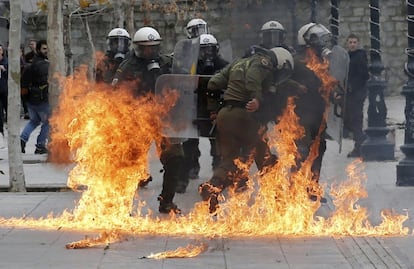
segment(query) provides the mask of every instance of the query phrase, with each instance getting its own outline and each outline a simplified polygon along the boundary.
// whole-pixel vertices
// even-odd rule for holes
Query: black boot
[[[199,187],[199,193],[203,201],[208,201],[209,203],[209,212],[211,213],[215,213],[219,206],[218,205],[218,196],[221,192],[221,189],[210,184],[210,183],[207,182],[202,184]]]
[[[24,153],[25,153],[25,149],[26,143],[25,141],[21,139],[21,152]]]
[[[139,185],[138,183],[139,187],[140,188],[146,187],[149,183],[150,182],[152,181],[152,177],[151,174],[148,178],[140,180]]]
[[[162,196],[158,196],[158,201],[160,201],[159,210],[159,212],[164,214],[168,214],[171,212],[175,213],[176,214],[180,214],[181,212],[177,205],[172,202],[165,202]]]
[[[36,145],[36,148],[34,153],[37,154],[47,154],[48,152],[47,148],[44,146],[40,145]]]
[[[161,194],[159,196],[160,205],[159,210],[160,213],[169,213],[170,210],[176,212],[180,211],[174,203],[172,202],[176,191],[177,185],[179,178],[183,176],[183,156],[174,156],[167,159],[164,164],[163,186]]]

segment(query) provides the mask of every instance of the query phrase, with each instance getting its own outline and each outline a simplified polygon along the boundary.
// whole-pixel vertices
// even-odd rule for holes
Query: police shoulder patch
[[[267,59],[263,57],[262,59],[261,57],[261,61],[262,65],[267,66],[269,65],[269,63],[268,59]]]

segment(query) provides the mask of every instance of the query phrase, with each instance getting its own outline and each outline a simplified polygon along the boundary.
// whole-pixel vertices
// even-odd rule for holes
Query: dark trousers
[[[300,169],[304,161],[306,161],[309,157],[314,158],[311,168],[312,176],[312,181],[319,182],[321,168],[324,154],[326,150],[326,130],[308,129],[305,128],[305,136],[296,142],[298,148],[299,156],[296,161],[297,170]],[[313,149],[317,154],[313,156],[310,155]]]
[[[3,135],[4,133],[4,122],[7,122],[7,106],[8,96],[7,91],[0,90],[0,131]]]
[[[184,158],[182,145],[181,143],[173,144],[168,143],[167,139],[164,140],[161,146],[161,150],[162,150],[160,159],[164,169],[162,189],[160,196],[160,205],[165,204],[172,203],[174,197],[177,184],[178,180],[183,176]]]
[[[361,145],[365,139],[365,134],[363,131],[363,110],[364,102],[366,98],[366,92],[362,92],[358,93],[354,93],[348,94],[346,98],[344,123],[344,127],[353,133],[354,147],[355,149],[359,150]]]
[[[196,169],[200,169],[199,158],[201,154],[201,153],[199,149],[199,139],[197,138],[191,138],[182,143],[183,144],[185,167],[188,172],[192,168]]]

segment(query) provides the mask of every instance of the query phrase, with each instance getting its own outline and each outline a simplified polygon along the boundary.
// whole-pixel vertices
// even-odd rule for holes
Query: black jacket
[[[298,115],[300,124],[308,131],[312,134],[313,138],[319,132],[319,128],[324,121],[324,115],[326,103],[320,92],[320,90],[322,83],[315,73],[306,66],[306,50],[298,52],[294,57],[294,70],[291,79],[306,87],[307,88],[297,88],[293,91],[288,88],[286,89],[284,94],[288,96],[295,96],[295,105],[296,103],[295,113]],[[285,95],[285,100],[287,99]]]
[[[156,80],[160,75],[165,74],[171,73],[171,62],[168,57],[161,56],[156,60],[160,66],[160,70],[153,70],[149,71],[147,67],[150,62],[131,53],[119,66],[115,74],[114,79],[117,79],[120,83],[131,82],[135,82],[135,90],[134,94],[137,96],[143,95],[150,92],[154,93],[155,89]]]
[[[38,104],[44,102],[48,102],[48,76],[49,62],[47,58],[37,55],[36,55],[33,60],[32,64],[26,66],[23,72],[21,79],[21,88],[25,88],[28,89],[28,94],[26,97],[28,102],[34,104]]]
[[[353,94],[357,94],[355,93],[361,92],[365,93],[366,89],[365,87],[366,83],[369,78],[367,58],[366,51],[362,49],[358,49],[354,51],[349,51],[350,60],[348,78],[348,90]]]

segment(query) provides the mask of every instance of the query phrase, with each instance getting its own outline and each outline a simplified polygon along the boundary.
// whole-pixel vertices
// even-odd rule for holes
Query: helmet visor
[[[147,60],[151,60],[155,59],[159,57],[160,47],[160,45],[143,45],[136,43],[134,43],[134,48],[135,54],[139,57],[143,58]]]
[[[286,35],[284,31],[280,30],[271,30],[267,31],[264,31],[261,33],[262,37],[262,46],[268,49],[275,47],[282,46],[285,42]]]
[[[204,24],[200,24],[192,26],[188,28],[187,29],[188,33],[190,38],[194,38],[198,37],[202,34],[207,34],[207,26]]]
[[[129,49],[129,39],[128,39],[124,37],[110,37],[108,40],[108,51],[115,53],[113,54],[120,53],[127,53]]]
[[[330,32],[324,27],[320,25],[314,25],[313,27],[309,28],[309,30],[304,34],[305,39],[309,40],[310,45],[316,47],[331,48],[332,46],[332,36]]]

